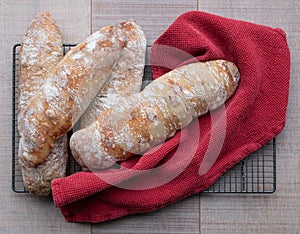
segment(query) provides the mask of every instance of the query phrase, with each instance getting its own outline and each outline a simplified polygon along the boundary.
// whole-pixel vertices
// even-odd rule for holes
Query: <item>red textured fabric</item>
[[[139,212],[149,212],[160,208],[208,188],[226,171],[248,155],[268,142],[284,128],[288,98],[290,67],[290,56],[285,33],[280,29],[273,29],[268,27],[197,11],[191,11],[180,16],[156,41],[151,50],[151,60],[154,65],[161,65],[152,67],[154,77],[158,77],[171,69],[193,60],[191,56],[195,57],[201,61],[216,59],[226,59],[236,64],[239,69],[241,76],[240,83],[235,94],[224,106],[193,121],[190,125],[160,146],[141,157],[136,156],[121,164],[121,169],[112,169],[97,173],[87,172],[80,172],[65,178],[54,180],[52,184],[54,202],[60,209],[66,220],[72,222],[100,222]],[[160,45],[177,48],[191,55],[188,56],[166,49]],[[158,185],[161,180],[166,183]],[[154,168],[158,170],[146,171]]]

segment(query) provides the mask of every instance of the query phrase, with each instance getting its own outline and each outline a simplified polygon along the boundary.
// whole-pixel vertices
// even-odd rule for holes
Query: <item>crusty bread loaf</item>
[[[146,39],[144,34],[140,26],[136,24],[134,20],[129,20],[131,21],[123,22],[127,28],[131,27],[131,30],[125,31],[128,35],[126,37],[126,46],[125,46],[118,62],[113,69],[109,77],[107,82],[97,95],[84,114],[80,120],[80,128],[84,128],[88,126],[97,119],[98,116],[104,111],[108,109],[116,102],[118,98],[128,96],[134,93],[140,92],[141,90],[144,68],[145,64],[146,46]]]
[[[121,23],[115,26],[109,26],[105,27],[91,35],[82,43],[71,49],[59,63],[48,73],[46,81],[41,88],[31,100],[24,112],[24,118],[19,125],[20,131],[22,135],[24,143],[28,146],[27,153],[20,158],[21,163],[31,166],[36,166],[43,162],[53,147],[54,141],[67,133],[73,126],[84,112],[90,103],[105,83],[113,67],[118,60],[123,49],[126,44],[126,40],[124,32],[128,29],[126,24]]]
[[[18,88],[19,90],[18,117],[18,122],[21,123],[24,119],[24,111],[31,99],[36,93],[45,81],[47,74],[63,57],[63,53],[61,33],[56,23],[49,12],[42,12],[36,16],[29,26],[26,34],[23,38],[20,49],[19,82]],[[64,136],[54,142],[54,146],[49,154],[39,166],[35,167],[29,167],[25,165],[21,167],[24,184],[27,190],[33,194],[46,196],[51,194],[51,181],[56,178],[64,177],[66,172],[67,158],[67,145],[68,143],[67,136]],[[19,145],[19,158],[23,157],[28,147],[23,141],[21,137]]]
[[[173,70],[150,83],[142,92],[121,99],[108,110],[101,114],[97,120],[87,128],[78,131],[73,134],[70,141],[70,146],[74,157],[81,166],[91,169],[98,169],[111,166],[116,161],[124,160],[135,154],[139,154],[144,152],[174,135],[176,131],[188,125],[194,117],[198,117],[222,105],[234,92],[238,84],[239,78],[239,73],[237,67],[232,63],[222,60],[194,63]]]

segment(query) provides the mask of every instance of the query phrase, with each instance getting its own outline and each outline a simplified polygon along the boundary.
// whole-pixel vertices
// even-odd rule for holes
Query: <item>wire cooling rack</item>
[[[218,179],[218,181],[209,188],[202,192],[209,193],[273,193],[276,189],[276,140],[274,139],[257,151],[253,153],[237,164]],[[18,131],[17,122],[18,90],[18,86],[19,54],[20,44],[16,44],[13,48],[12,87],[12,111],[13,115],[12,122],[12,190],[17,193],[27,193],[23,183],[21,171],[17,158],[20,135]],[[80,166],[75,162],[69,151],[69,157],[67,171],[67,175],[73,174],[81,170]],[[143,86],[145,86],[151,82],[152,76],[151,66],[146,65],[144,75]],[[74,45],[69,44],[64,46],[64,53],[67,53]]]

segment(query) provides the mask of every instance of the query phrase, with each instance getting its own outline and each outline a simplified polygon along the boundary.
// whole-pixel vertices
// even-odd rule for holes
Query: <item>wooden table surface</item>
[[[253,233],[300,233],[300,112],[298,87],[300,87],[300,1],[294,0],[223,0],[172,0],[168,1],[158,0],[72,0],[54,1],[18,0],[13,1],[4,0],[0,2],[0,100],[1,105],[0,124],[0,198],[0,233],[118,233]],[[64,43],[78,43],[92,32],[107,24],[111,24],[123,19],[134,18],[143,28],[150,44],[182,13],[193,9],[197,9],[228,17],[245,20],[274,27],[280,27],[286,31],[291,52],[291,76],[289,105],[287,115],[287,124],[284,130],[277,138],[277,190],[274,194],[266,195],[238,195],[198,194],[153,213],[134,215],[99,224],[85,224],[67,223],[50,198],[39,198],[24,194],[16,194],[11,189],[11,74],[12,46],[20,41],[34,15],[43,10],[50,11],[56,19],[62,30]]]

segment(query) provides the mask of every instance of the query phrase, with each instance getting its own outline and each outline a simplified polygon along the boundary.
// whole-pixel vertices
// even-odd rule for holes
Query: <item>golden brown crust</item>
[[[35,16],[34,19],[29,26],[26,34],[23,38],[20,49],[19,83],[18,87],[19,91],[19,101],[18,116],[19,120],[23,120],[23,113],[30,100],[45,81],[48,71],[54,67],[63,57],[63,51],[61,37],[61,32],[49,12],[42,12]]]
[[[46,12],[42,12],[36,16],[29,26],[26,34],[23,38],[20,51],[19,92],[18,119],[20,126],[24,120],[24,112],[32,98],[44,83],[48,73],[63,57],[63,53],[61,33],[50,13]],[[46,196],[51,194],[51,181],[56,178],[64,177],[66,172],[67,158],[68,156],[66,151],[68,142],[67,137],[65,136],[54,142],[54,146],[45,159],[38,167],[30,167],[27,165],[21,163],[22,167],[21,167],[24,184],[27,190],[32,193],[38,195]],[[21,162],[25,154],[27,154],[28,146],[22,137],[20,140],[18,156]],[[20,129],[21,136],[23,133],[21,129]]]
[[[53,142],[65,134],[76,122],[105,83],[113,67],[118,60],[126,42],[123,33],[123,28],[119,25],[102,28],[100,31],[96,32],[89,37],[82,43],[70,50],[65,56],[49,73],[45,82],[37,94],[31,100],[24,113],[24,121],[19,125],[24,137],[24,141],[28,146],[28,154],[24,156],[22,162],[31,166],[35,166],[43,162],[43,161],[53,147]]]
[[[141,92],[121,99],[107,111],[103,112],[95,122],[87,128],[80,130],[72,135],[70,142],[70,146],[74,157],[78,163],[90,169],[98,169],[111,166],[115,161],[124,160],[133,155],[142,153],[154,146],[173,136],[176,131],[186,126],[191,122],[193,118],[198,117],[222,105],[228,98],[232,96],[238,84],[239,78],[239,73],[237,67],[232,63],[222,60],[216,60],[203,63],[200,62],[191,64],[175,69],[152,82]]]
[[[145,62],[146,46],[146,39],[144,34],[140,27],[132,20],[128,21],[122,22],[120,27],[123,27],[126,40],[126,45],[123,50],[118,62],[112,71],[105,86],[101,89],[80,120],[80,128],[86,127],[96,120],[99,115],[104,111],[108,109],[116,102],[118,98],[128,96],[134,93],[140,92],[141,88]]]
[[[65,177],[66,173],[66,170],[68,159],[67,149],[68,141],[67,135],[64,136],[55,141],[53,148],[50,153],[41,164],[35,167],[22,166],[22,174],[24,185],[29,192],[36,195],[43,196],[47,196],[51,195],[51,181],[55,179]],[[23,145],[23,139],[21,137],[19,147],[19,155],[23,155],[25,147]]]

